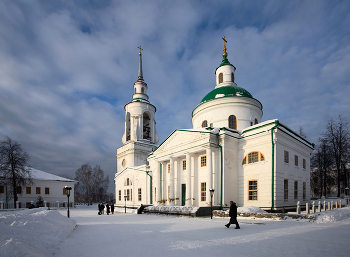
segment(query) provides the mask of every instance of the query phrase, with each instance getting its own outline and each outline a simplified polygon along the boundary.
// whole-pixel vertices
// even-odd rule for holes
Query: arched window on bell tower
[[[141,93],[144,94],[145,92],[144,87],[141,88]]]
[[[237,128],[237,120],[235,115],[230,115],[228,119],[228,122],[229,128],[234,129],[236,130]]]
[[[231,81],[234,82],[234,73],[232,71],[231,76]]]
[[[220,73],[219,76],[219,83],[223,83],[223,73]]]

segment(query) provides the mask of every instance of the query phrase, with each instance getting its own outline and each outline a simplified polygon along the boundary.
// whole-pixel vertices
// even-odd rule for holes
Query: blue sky
[[[22,144],[24,149],[31,157],[31,165],[38,169],[60,175],[74,176],[77,169],[84,163],[97,164],[110,176],[110,191],[114,188],[112,183],[116,167],[115,150],[122,145],[121,139],[124,131],[124,105],[132,99],[133,85],[137,78],[138,66],[138,45],[143,47],[143,73],[151,103],[157,107],[156,120],[160,143],[175,129],[192,128],[191,112],[204,96],[215,87],[215,70],[221,62],[223,50],[223,35],[227,40],[228,59],[236,68],[236,83],[247,90],[263,104],[263,121],[276,118],[296,131],[302,126],[310,141],[315,143],[328,120],[341,115],[349,119],[350,101],[350,1],[344,1],[180,1],[18,1],[0,1],[0,139],[8,136]]]

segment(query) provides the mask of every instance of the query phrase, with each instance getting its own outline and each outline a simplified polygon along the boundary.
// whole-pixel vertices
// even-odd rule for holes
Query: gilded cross
[[[225,38],[225,35],[222,39],[224,40],[224,47],[226,47],[226,45],[225,45],[227,42]]]
[[[139,47],[136,47],[140,49],[140,53],[139,53],[141,56],[141,50],[143,50],[140,45]]]

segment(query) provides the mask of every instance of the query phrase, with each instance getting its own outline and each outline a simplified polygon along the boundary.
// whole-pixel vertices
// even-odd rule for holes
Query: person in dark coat
[[[107,214],[108,216],[110,212],[110,208],[108,203],[107,202],[106,207]]]
[[[98,215],[101,215],[101,204],[98,204],[98,211],[99,209]]]
[[[114,214],[114,204],[113,204],[109,207],[111,207],[111,213]]]
[[[231,224],[236,224],[236,228],[234,229],[240,229],[240,227],[237,220],[237,207],[235,202],[231,201],[230,202],[230,206],[229,213],[230,219],[229,223],[225,225],[228,229],[229,228]]]
[[[142,203],[137,212],[137,214],[142,214],[145,207]]]

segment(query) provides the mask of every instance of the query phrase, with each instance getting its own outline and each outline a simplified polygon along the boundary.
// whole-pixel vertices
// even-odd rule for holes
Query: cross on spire
[[[141,55],[141,53],[142,55],[141,50],[143,50],[141,47],[142,46],[136,47],[140,49],[139,55]]]
[[[224,42],[224,47],[223,52],[224,50],[223,57],[227,57],[226,47],[227,39],[226,41],[225,36],[222,38]]]

